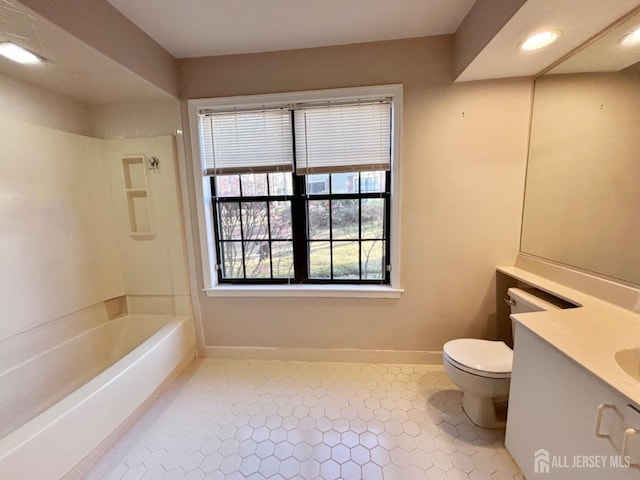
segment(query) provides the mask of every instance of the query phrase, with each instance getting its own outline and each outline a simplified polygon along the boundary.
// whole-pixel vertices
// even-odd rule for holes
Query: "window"
[[[217,269],[220,282],[256,281],[261,280],[285,281],[295,278],[293,247],[292,190],[292,175],[288,173],[218,175],[211,178],[212,185],[217,245]]]
[[[199,169],[203,179],[201,214],[205,228],[200,237],[205,242],[205,286],[282,284],[289,285],[368,285],[388,286],[393,283],[392,262],[397,256],[393,226],[398,224],[393,213],[394,168],[393,147],[397,126],[394,121],[398,90],[387,87],[366,87],[367,95],[330,95],[352,89],[320,92],[322,98],[313,98],[318,92],[238,98],[191,101],[192,125],[197,121],[197,131],[192,139],[200,158]],[[391,95],[377,95],[371,91],[391,90]]]
[[[211,187],[217,247],[216,251],[218,282],[224,283],[390,283],[387,267],[388,251],[389,173],[382,171],[296,176],[291,173],[273,173],[218,175],[211,177]],[[379,190],[361,188],[370,178],[371,172],[381,177]]]
[[[355,172],[328,174],[327,188],[322,191],[307,194],[305,198],[306,226],[306,249],[309,280],[317,282],[324,281],[336,281],[352,283],[389,283],[388,252],[389,227],[388,214],[390,206],[389,186],[391,176],[385,171],[379,172]],[[367,191],[361,187],[367,175],[374,173],[382,177],[382,188],[377,191]],[[315,175],[306,176],[307,184],[313,184]]]

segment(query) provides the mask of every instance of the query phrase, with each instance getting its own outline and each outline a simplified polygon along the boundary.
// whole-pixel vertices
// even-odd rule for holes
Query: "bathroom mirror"
[[[521,243],[521,252],[640,286],[640,32],[635,42],[629,34],[640,28],[640,14],[636,14],[537,79],[535,84]]]

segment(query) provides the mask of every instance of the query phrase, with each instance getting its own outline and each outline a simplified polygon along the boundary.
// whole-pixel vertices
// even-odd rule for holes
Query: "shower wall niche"
[[[125,191],[129,225],[129,235],[135,239],[148,239],[153,238],[153,231],[151,218],[149,193],[146,174],[146,159],[144,155],[138,155],[136,156],[128,156],[122,158],[122,167],[124,179]]]

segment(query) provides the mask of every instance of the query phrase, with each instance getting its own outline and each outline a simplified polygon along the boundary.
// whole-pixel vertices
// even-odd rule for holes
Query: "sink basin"
[[[640,348],[631,348],[616,352],[615,359],[618,364],[625,372],[636,380],[640,382]]]

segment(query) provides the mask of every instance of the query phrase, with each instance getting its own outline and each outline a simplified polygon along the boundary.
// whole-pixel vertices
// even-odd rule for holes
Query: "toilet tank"
[[[509,288],[507,292],[511,301],[511,314],[539,311],[543,311],[560,309],[561,307],[536,295],[530,290],[526,290],[515,288]]]

